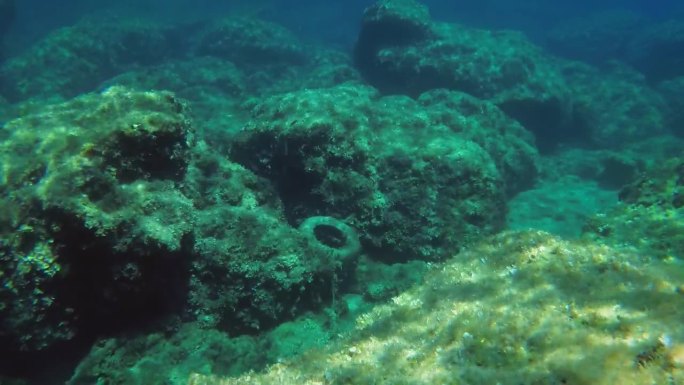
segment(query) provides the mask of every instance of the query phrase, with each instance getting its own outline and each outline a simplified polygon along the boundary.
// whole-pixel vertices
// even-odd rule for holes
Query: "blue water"
[[[167,19],[181,20],[191,18],[210,17],[240,9],[248,9],[263,4],[268,6],[267,15],[306,36],[349,44],[353,42],[362,11],[373,1],[352,0],[343,2],[331,0],[319,1],[289,1],[281,0],[248,2],[232,1],[220,2],[208,0],[189,1],[131,0],[112,2],[105,1],[75,0],[56,2],[41,0],[23,0],[17,8],[17,20],[14,27],[20,36],[25,34],[31,37],[37,37],[52,29],[72,23],[84,15],[96,11],[125,9],[129,12]],[[655,18],[670,17],[684,12],[684,4],[675,0],[650,1],[642,0],[624,0],[553,2],[540,0],[518,1],[494,0],[434,0],[425,2],[437,19],[461,22],[482,27],[518,29],[532,34],[536,34],[564,19],[582,16],[588,13],[619,8],[636,11],[646,16]]]

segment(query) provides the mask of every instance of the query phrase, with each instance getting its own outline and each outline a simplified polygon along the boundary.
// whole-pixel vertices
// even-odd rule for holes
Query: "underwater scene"
[[[0,0],[0,385],[684,385],[684,1],[615,0],[554,2],[543,0],[119,0]]]

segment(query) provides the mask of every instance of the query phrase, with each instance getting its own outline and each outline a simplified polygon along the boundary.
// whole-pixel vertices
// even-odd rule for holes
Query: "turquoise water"
[[[684,159],[684,7],[677,2],[623,1],[555,3],[536,1],[268,1],[237,2],[183,1],[0,1],[0,384],[498,384],[684,384],[684,329],[680,328],[684,299]]]

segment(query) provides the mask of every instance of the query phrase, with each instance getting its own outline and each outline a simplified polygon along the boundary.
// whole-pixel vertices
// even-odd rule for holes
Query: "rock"
[[[633,144],[667,133],[671,123],[668,119],[668,108],[666,100],[648,84],[641,74],[628,67],[618,64],[599,70],[594,67],[577,62],[570,62],[559,65],[567,82],[572,101],[570,105],[574,118],[571,123],[575,131],[575,136],[570,138],[560,138],[556,140],[570,141],[582,144],[588,144],[601,148],[618,150],[626,145]]]
[[[387,304],[377,306],[357,318],[354,330],[337,342],[270,366],[264,370],[234,376],[210,375],[200,372],[191,376],[188,385],[263,385],[277,383],[325,383],[337,384],[408,383],[422,385],[456,383],[495,383],[505,378],[516,384],[552,383],[599,384],[629,383],[640,384],[679,382],[684,379],[681,361],[682,350],[679,327],[684,311],[680,277],[684,270],[681,264],[654,260],[645,261],[641,253],[600,245],[566,241],[541,232],[506,232],[487,239],[429,272],[422,283],[393,297]]]
[[[5,124],[0,154],[3,171],[0,183],[3,211],[0,216],[1,246],[3,316],[0,329],[3,351],[37,352],[126,324],[175,307],[183,289],[182,280],[186,263],[181,257],[192,228],[193,203],[173,187],[182,178],[189,161],[189,149],[192,144],[192,130],[184,114],[184,105],[168,93],[133,92],[120,88],[113,88],[102,94],[84,96],[65,103],[45,107],[41,113],[30,114]]]
[[[186,317],[197,321],[206,327],[214,327],[232,334],[251,334],[266,330],[305,311],[318,307],[332,295],[334,284],[342,284],[355,263],[355,255],[349,255],[343,261],[329,248],[323,246],[287,223],[284,219],[282,203],[270,183],[237,164],[227,161],[202,145],[197,150],[195,162],[190,166],[184,191],[195,202],[197,219],[194,228],[193,256],[189,272],[188,304],[184,310]]]
[[[263,68],[284,68],[288,66],[305,64],[309,59],[301,42],[288,30],[278,25],[256,19],[238,18],[225,18],[209,25],[198,34],[196,45],[194,49],[197,55],[218,57],[233,62],[241,69],[258,67]]]
[[[684,208],[684,161],[680,158],[675,158],[656,165],[640,175],[630,184],[624,187],[618,195],[622,204],[604,214],[596,215],[588,220],[584,230],[585,238],[619,247],[635,248],[641,251],[642,255],[650,260],[664,259],[669,260],[680,260],[684,254],[684,224],[681,219]]]
[[[202,141],[196,141],[186,113],[186,105],[169,92],[142,92],[114,86],[99,94],[88,94],[61,104],[49,105],[6,123],[0,148],[2,207],[0,214],[0,310],[0,356],[12,358],[3,362],[2,370],[24,371],[38,355],[49,365],[58,353],[73,353],[93,339],[132,328],[172,326],[174,317],[186,319],[233,334],[256,333],[325,303],[353,269],[356,253],[340,256],[331,245],[286,223],[282,202],[268,181],[215,153]]]
[[[567,123],[573,119],[571,105],[564,80],[554,61],[519,33],[499,31],[494,32],[465,27],[460,25],[434,22],[430,19],[426,9],[413,0],[392,1],[387,0],[378,2],[366,10],[355,50],[355,63],[368,83],[376,87],[383,93],[400,93],[415,97],[428,90],[443,88],[461,91],[483,100],[491,101],[538,136],[538,142],[543,142],[550,132],[569,132],[573,127]],[[413,23],[406,34],[397,32],[402,26],[396,20],[406,23]],[[576,135],[570,132],[566,136]]]
[[[100,83],[117,74],[138,65],[149,65],[158,63],[164,59],[174,55],[172,38],[169,30],[145,21],[105,22],[98,20],[85,20],[73,26],[58,29],[19,55],[5,62],[0,68],[0,93],[13,103],[32,97],[48,98],[58,96],[64,98],[73,97],[81,93],[93,91]]]
[[[536,154],[525,131],[494,106],[457,92],[436,91],[416,101],[406,97],[381,97],[369,87],[346,84],[333,88],[297,91],[274,96],[254,104],[251,120],[237,138],[232,150],[231,158],[258,174],[272,181],[283,203],[288,222],[298,224],[311,215],[327,215],[337,218],[352,218],[351,223],[359,232],[363,244],[385,260],[426,259],[442,259],[479,235],[499,228],[505,215],[505,193],[513,194],[533,182],[536,174]]]

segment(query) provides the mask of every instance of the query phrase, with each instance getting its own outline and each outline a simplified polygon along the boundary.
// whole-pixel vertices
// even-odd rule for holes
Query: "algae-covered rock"
[[[174,43],[168,28],[159,26],[147,21],[121,21],[113,22],[94,19],[83,21],[73,26],[58,29],[19,55],[4,63],[0,68],[0,94],[14,102],[33,97],[43,97],[58,96],[69,98],[84,92],[91,92],[103,81],[134,66],[155,64],[166,58],[177,54],[173,51]]]
[[[376,68],[374,57],[379,50],[390,44],[404,45],[418,42],[434,36],[430,29],[431,21],[427,7],[417,2],[410,0],[383,0],[377,2],[372,6],[366,9],[364,13],[363,25],[355,49],[355,56],[356,64],[365,71],[366,76],[381,77],[388,76],[380,68]]]
[[[311,57],[306,65],[288,66],[287,71],[266,71],[253,65],[239,67],[231,61],[213,56],[204,56],[175,60],[170,60],[158,65],[143,67],[122,73],[104,82],[99,88],[105,89],[114,85],[120,85],[139,90],[167,90],[188,101],[192,107],[191,112],[195,122],[209,136],[204,138],[210,140],[212,145],[223,146],[231,140],[225,138],[241,128],[243,111],[239,106],[248,97],[256,97],[305,88],[331,87],[348,81],[359,80],[360,76],[354,68],[346,55],[341,52],[313,47],[309,50]]]
[[[535,135],[537,147],[543,152],[550,153],[563,143],[579,143],[587,145],[615,146],[663,133],[668,127],[665,104],[658,94],[652,90],[643,78],[625,69],[614,69],[606,73],[591,67],[553,57],[532,43],[523,34],[510,31],[487,31],[454,24],[432,21],[425,8],[411,0],[386,0],[378,2],[366,9],[354,54],[355,62],[366,81],[384,93],[399,93],[417,97],[425,91],[443,88],[461,91],[493,103]],[[407,34],[397,32],[399,25],[411,24]]]
[[[673,123],[668,120],[668,110],[667,101],[649,85],[641,74],[624,66],[616,64],[609,68],[601,70],[576,62],[558,63],[568,84],[568,90],[572,98],[572,108],[575,112],[573,124],[577,133],[576,138],[603,148],[620,148],[627,144],[634,143],[666,133]]]
[[[136,336],[103,339],[94,344],[87,356],[81,361],[66,385],[91,385],[101,383],[112,385],[125,385],[142,384],[149,385],[184,384],[189,374],[195,372],[209,374],[236,375],[244,373],[247,369],[263,367],[265,360],[263,348],[256,339],[246,336],[232,338],[225,334],[215,330],[201,328],[194,324],[187,324],[172,333],[157,332]]]
[[[324,88],[333,87],[348,82],[361,82],[361,75],[354,66],[348,54],[344,51],[330,50],[318,47],[309,49],[314,53],[310,64],[304,68],[287,89],[280,87],[273,90],[275,92],[281,92],[305,88]]]
[[[180,60],[169,60],[157,65],[139,68],[119,74],[103,83],[100,88],[105,89],[111,86],[118,85],[143,91],[150,90],[167,90],[184,99],[191,105],[190,113],[196,128],[204,133],[209,132],[225,135],[231,131],[231,127],[240,125],[240,121],[234,117],[239,110],[239,106],[245,96],[253,92],[252,86],[244,72],[231,62],[213,57],[194,57]],[[220,129],[208,130],[214,126]]]
[[[561,24],[550,31],[547,45],[551,51],[570,58],[583,60],[593,64],[606,64],[613,60],[619,60],[629,64],[637,69],[650,81],[655,83],[684,75],[682,69],[684,61],[684,25],[680,20],[674,19],[659,22],[648,19],[637,13],[624,10],[612,10],[595,13],[583,18],[570,20]]]
[[[188,150],[192,143],[192,130],[184,114],[184,106],[169,93],[133,92],[119,88],[113,88],[102,94],[84,96],[62,104],[47,106],[40,112],[12,120],[5,125],[0,147],[2,208],[0,215],[2,279],[1,287],[3,315],[0,328],[3,350],[39,351],[82,336],[82,330],[92,333],[114,326],[111,322],[126,323],[171,306],[183,288],[180,284],[184,262],[179,258],[192,224],[192,202],[173,187],[182,177],[189,161]]]
[[[620,191],[619,197],[622,204],[609,211],[592,217],[585,226],[585,236],[589,239],[614,245],[619,245],[640,249],[651,258],[672,259],[670,258],[684,259],[684,161],[680,158],[675,158],[652,167]]]
[[[8,122],[0,153],[3,168],[1,189],[3,196],[0,223],[4,238],[2,249],[4,309],[9,316],[3,319],[0,335],[7,342],[6,349],[43,350],[59,342],[78,338],[83,328],[94,334],[110,328],[118,329],[136,320],[171,313],[182,314],[236,334],[267,328],[320,304],[330,296],[332,277],[346,278],[340,268],[352,266],[355,255],[339,255],[332,246],[324,247],[325,240],[301,232],[285,222],[281,203],[269,184],[249,171],[218,156],[202,142],[195,143],[184,105],[168,92],[135,92],[114,86],[101,94],[87,95]],[[89,296],[79,295],[85,289]]]
[[[447,126],[451,131],[480,145],[493,159],[504,181],[506,194],[511,196],[530,187],[535,181],[537,170],[537,151],[534,147],[535,139],[533,135],[492,103],[477,99],[465,93],[442,90],[434,90],[422,94],[418,99],[418,103],[423,106],[433,126]]]
[[[352,84],[345,84],[335,88],[298,91],[270,97],[254,105],[251,120],[233,145],[232,158],[257,173],[273,181],[283,202],[288,222],[297,224],[312,215],[326,215],[349,219],[359,232],[363,243],[389,260],[410,258],[439,259],[449,250],[460,247],[473,237],[498,229],[505,214],[504,192],[514,193],[534,180],[536,154],[522,128],[495,107],[455,92],[436,92],[417,101],[404,97],[380,97],[370,88]]]
[[[198,323],[186,323],[173,330],[167,330],[135,335],[123,335],[101,339],[94,344],[88,353],[81,361],[66,385],[91,385],[104,382],[109,385],[185,385],[191,373],[200,373],[208,375],[237,376],[251,371],[263,369],[267,364],[277,362],[302,353],[314,347],[321,347],[328,343],[333,337],[323,324],[320,319],[309,315],[290,322],[286,322],[272,330],[263,332],[256,336],[232,336]]]
[[[203,324],[236,334],[253,333],[268,329],[303,312],[320,306],[329,299],[335,289],[335,276],[345,277],[344,269],[349,269],[354,262],[355,255],[347,255],[343,258],[323,247],[317,242],[313,242],[272,212],[251,207],[234,207],[217,205],[198,212],[197,235],[194,250],[197,257],[192,266],[191,273],[188,313]]]
[[[684,382],[684,333],[679,326],[684,312],[682,288],[684,265],[670,261],[644,261],[640,254],[604,246],[564,241],[541,232],[508,232],[487,239],[431,271],[422,283],[357,318],[355,331],[339,342],[272,365],[264,371],[233,377],[191,375],[188,385],[221,385],[290,383],[369,384],[375,383],[448,384],[493,383],[603,385],[618,384],[640,385]]]
[[[189,270],[187,302],[184,312],[189,318],[198,321],[207,327],[215,327],[233,334],[254,333],[268,329],[301,313],[318,307],[330,298],[337,285],[345,281],[356,262],[356,254],[341,254],[336,251],[344,248],[344,244],[334,243],[326,246],[326,236],[317,237],[317,233],[305,233],[288,224],[284,217],[284,207],[270,182],[212,152],[203,142],[198,144],[195,161],[189,167],[183,191],[195,204],[192,260]]]
[[[257,19],[232,17],[220,19],[205,26],[192,37],[191,51],[194,56],[209,56],[233,63],[245,74],[247,91],[252,95],[258,96],[290,91],[303,88],[315,88],[331,86],[361,78],[345,53],[318,46],[306,44],[289,30],[277,24]]]
[[[564,80],[554,61],[519,33],[499,31],[495,32],[470,28],[454,24],[440,23],[432,21],[424,8],[411,0],[394,1],[387,0],[378,2],[366,9],[354,54],[356,65],[369,83],[386,93],[400,93],[416,96],[425,91],[438,88],[446,88],[465,92],[473,96],[492,101],[544,140],[544,133],[564,131],[572,137],[572,127],[566,123],[573,118]],[[395,32],[402,25],[397,20],[413,23],[409,33]]]
[[[143,90],[151,89],[172,91],[178,96],[188,100],[205,90],[215,90],[220,92],[223,96],[237,98],[243,96],[247,87],[244,73],[239,69],[232,62],[211,57],[197,57],[188,59],[168,60],[157,65],[135,69],[118,75],[104,82],[100,87],[105,88],[116,85]]]
[[[654,167],[629,185],[622,189],[620,193],[621,200],[628,204],[643,206],[658,206],[664,209],[677,209],[684,206],[684,160],[680,159],[674,159]]]
[[[523,35],[511,32],[492,32],[432,21],[425,7],[411,0],[385,0],[378,2],[366,9],[355,51],[356,64],[370,83],[385,92],[398,92],[415,95],[434,88],[447,88],[456,89],[481,98],[496,98],[503,102],[511,97],[527,95],[540,101],[562,96],[562,81],[541,50],[526,40]],[[409,24],[408,33],[400,29],[405,24]]]
[[[284,68],[290,65],[300,65],[306,63],[308,56],[299,40],[288,30],[276,24],[256,19],[242,18],[225,18],[212,23],[199,33],[195,50],[197,54],[214,56],[229,60],[242,68],[256,67],[269,68]]]

